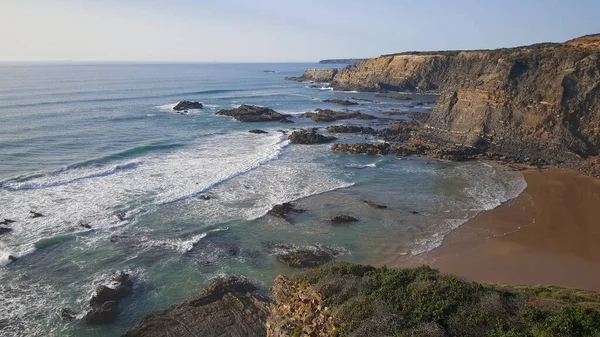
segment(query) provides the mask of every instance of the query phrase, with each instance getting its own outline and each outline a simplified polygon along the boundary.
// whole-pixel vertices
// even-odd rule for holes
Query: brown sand
[[[528,185],[520,196],[490,211],[483,212],[446,236],[442,246],[430,252],[408,259],[400,257],[394,261],[385,261],[390,266],[402,267],[427,264],[443,272],[482,282],[536,285],[555,285],[600,291],[600,180],[583,176],[575,172],[564,170],[553,169],[546,171],[529,170],[522,172]]]

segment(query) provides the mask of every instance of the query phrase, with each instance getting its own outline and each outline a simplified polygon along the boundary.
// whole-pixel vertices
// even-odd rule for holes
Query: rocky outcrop
[[[310,118],[316,122],[329,122],[339,120],[356,118],[361,114],[357,111],[350,112],[340,111],[336,111],[328,109],[316,109],[315,112],[309,112],[301,114],[300,117],[306,118]]]
[[[180,101],[180,102],[176,104],[173,108],[173,110],[177,111],[181,111],[193,109],[203,109],[203,105],[199,102],[185,101]]]
[[[288,80],[302,82],[306,81],[313,82],[331,82],[336,74],[338,73],[338,70],[334,68],[330,69],[306,69],[301,77],[287,77],[284,79]]]
[[[313,268],[321,265],[331,261],[333,257],[327,250],[321,249],[299,248],[299,249],[277,255],[277,260],[287,265],[292,268],[304,269],[305,268]]]
[[[354,105],[358,105],[358,103],[347,100],[337,99],[327,99],[322,102],[327,103],[329,103],[343,105],[347,106]]]
[[[417,123],[410,121],[397,121],[392,123],[390,127],[382,130],[377,135],[382,139],[389,142],[404,142],[410,139],[416,130],[418,130],[419,126]]]
[[[133,283],[130,279],[129,275],[125,273],[121,273],[111,278],[111,282],[110,287],[106,285],[100,285],[95,289],[95,294],[90,301],[90,309],[87,313],[84,319],[87,324],[108,324],[114,321],[117,317],[119,313],[119,309],[118,305],[121,300],[131,294],[133,287]]]
[[[374,128],[361,126],[351,125],[335,125],[327,127],[327,131],[333,133],[350,133],[371,134],[375,134],[378,132],[373,129]]]
[[[390,151],[391,146],[387,143],[359,143],[351,144],[340,143],[332,145],[332,149],[333,151],[350,153],[355,154],[380,155],[387,155]]]
[[[336,137],[326,136],[317,133],[315,129],[304,129],[298,130],[293,132],[288,138],[292,144],[302,144],[306,145],[313,144],[320,144],[327,143],[333,141],[337,139]]]
[[[265,122],[276,121],[286,123],[292,123],[292,121],[288,120],[286,115],[281,114],[269,108],[257,106],[242,104],[240,107],[233,109],[228,110],[224,109],[217,112],[217,115],[229,116],[236,120],[243,122]]]
[[[215,280],[199,293],[165,310],[154,311],[147,315],[135,326],[127,331],[124,336],[130,337],[189,336],[218,337],[226,336],[237,337],[266,337],[266,327],[265,323],[269,312],[269,300],[258,294],[258,288],[245,279],[230,276],[226,276]]]
[[[249,133],[258,134],[267,134],[268,132],[263,130],[257,129],[253,129],[248,131]]]
[[[586,164],[584,159],[600,154],[600,35],[592,35],[572,40],[562,44],[541,44],[524,47],[495,50],[409,53],[386,55],[366,61],[357,66],[342,69],[330,84],[337,90],[436,92],[441,93],[433,111],[421,129],[415,137],[426,142],[436,142],[440,144],[456,144],[462,147],[472,147],[490,157],[507,158],[519,162],[536,162],[561,165],[576,168]]]

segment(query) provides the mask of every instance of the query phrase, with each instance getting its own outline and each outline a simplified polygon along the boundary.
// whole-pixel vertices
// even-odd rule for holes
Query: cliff
[[[301,77],[285,77],[286,80],[298,81],[303,82],[301,81],[318,82],[331,82],[336,74],[338,73],[338,69],[333,68],[329,69],[317,69],[311,68],[313,69],[306,69]]]
[[[152,313],[124,335],[129,337],[140,336],[296,336],[324,337],[329,336],[540,336],[596,336],[600,328],[600,295],[595,292],[554,287],[513,287],[481,284],[464,281],[448,275],[442,275],[430,267],[396,270],[336,262],[290,277],[278,276],[271,291],[272,301],[267,301],[252,293],[255,288],[244,281],[229,277],[216,280],[201,293],[167,310]]]
[[[335,90],[437,92],[440,96],[430,117],[416,138],[429,142],[449,143],[478,148],[494,157],[510,157],[517,161],[530,161],[554,164],[580,165],[582,160],[599,154],[600,146],[600,35],[590,35],[558,44],[549,43],[506,49],[473,51],[413,52],[381,56],[341,70],[335,75],[331,84]],[[600,170],[596,158],[591,158],[590,170]]]

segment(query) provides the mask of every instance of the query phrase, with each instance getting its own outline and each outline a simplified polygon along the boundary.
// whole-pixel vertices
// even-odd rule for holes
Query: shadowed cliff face
[[[335,89],[371,91],[391,90],[400,91],[437,91],[440,95],[431,117],[416,137],[429,141],[448,142],[462,145],[478,147],[494,156],[507,156],[523,161],[537,160],[552,163],[567,163],[580,161],[581,157],[596,156],[600,149],[600,35],[571,40],[563,44],[542,44],[525,47],[485,51],[435,52],[390,55],[368,60],[355,67],[343,69],[335,75],[332,85]]]

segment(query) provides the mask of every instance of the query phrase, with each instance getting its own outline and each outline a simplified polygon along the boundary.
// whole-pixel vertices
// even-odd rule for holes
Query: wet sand
[[[528,185],[520,196],[492,210],[481,213],[445,237],[442,246],[427,253],[409,258],[402,256],[381,263],[392,267],[405,267],[427,264],[445,273],[450,273],[471,280],[483,282],[536,285],[555,285],[600,291],[600,180],[583,176],[569,170],[551,169],[546,171],[528,170],[522,172]]]

